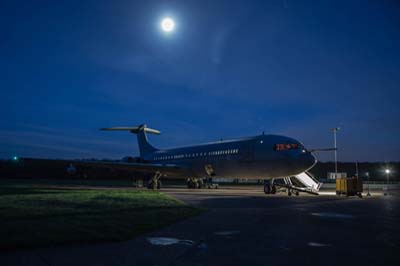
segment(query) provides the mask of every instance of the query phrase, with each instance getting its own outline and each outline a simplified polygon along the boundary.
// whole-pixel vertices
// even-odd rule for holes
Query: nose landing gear
[[[276,192],[276,186],[274,184],[274,180],[265,180],[264,183],[264,193],[267,194],[275,194]]]

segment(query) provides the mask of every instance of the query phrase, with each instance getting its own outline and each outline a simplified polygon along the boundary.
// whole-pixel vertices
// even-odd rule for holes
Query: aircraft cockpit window
[[[287,143],[283,144],[275,144],[275,148],[273,148],[277,151],[278,151],[295,150],[300,148],[301,145],[300,145],[296,143]]]

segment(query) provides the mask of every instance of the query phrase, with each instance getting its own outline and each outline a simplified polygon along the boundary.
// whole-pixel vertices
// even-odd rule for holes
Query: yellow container
[[[337,195],[341,195],[343,194],[348,196],[352,196],[357,195],[360,197],[363,190],[362,181],[360,178],[355,177],[351,177],[349,178],[337,178],[336,181],[336,193]]]

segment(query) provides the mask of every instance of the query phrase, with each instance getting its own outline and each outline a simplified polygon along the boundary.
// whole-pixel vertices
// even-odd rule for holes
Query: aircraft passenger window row
[[[239,153],[239,149],[230,149],[228,150],[224,150],[205,152],[195,153],[181,154],[177,155],[173,155],[159,156],[154,158],[154,160],[165,160],[180,159],[187,158],[204,157],[213,156],[226,155],[237,154]]]

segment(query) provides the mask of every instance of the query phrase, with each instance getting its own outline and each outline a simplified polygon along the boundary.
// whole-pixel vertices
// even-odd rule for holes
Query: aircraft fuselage
[[[152,163],[163,164],[175,164],[184,166],[188,169],[187,176],[196,177],[202,177],[206,176],[257,179],[276,178],[296,175],[306,171],[314,166],[316,162],[315,157],[308,151],[304,148],[303,144],[293,138],[277,135],[258,135],[260,136],[231,140],[221,141],[199,145],[179,148],[159,150],[145,155],[143,159]]]

